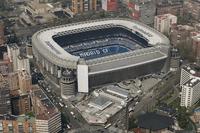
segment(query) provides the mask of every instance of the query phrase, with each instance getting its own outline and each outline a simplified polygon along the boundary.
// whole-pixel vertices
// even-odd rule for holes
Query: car
[[[62,102],[63,101],[62,98],[60,98],[58,99]]]
[[[71,128],[70,125],[67,124],[67,128],[70,129]]]
[[[63,107],[64,107],[64,104],[63,103],[59,103],[60,106]]]
[[[74,111],[73,113],[71,110],[70,114],[74,117],[75,117]]]

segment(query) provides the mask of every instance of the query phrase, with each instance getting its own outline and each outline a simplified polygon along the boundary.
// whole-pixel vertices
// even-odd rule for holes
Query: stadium
[[[89,21],[70,24],[49,28],[39,31],[33,35],[32,42],[34,58],[41,67],[44,70],[49,73],[50,77],[54,77],[59,81],[64,71],[73,71],[76,76],[79,92],[86,92],[90,91],[89,88],[105,84],[117,82],[128,79],[132,79],[141,76],[154,73],[167,72],[168,70],[169,52],[170,44],[168,38],[157,31],[139,22],[133,20],[116,18],[118,19],[108,19]]]

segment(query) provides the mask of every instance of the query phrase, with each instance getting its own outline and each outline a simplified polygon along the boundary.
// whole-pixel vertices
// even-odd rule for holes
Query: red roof
[[[142,133],[141,129],[139,128],[135,128],[133,129],[134,133]]]

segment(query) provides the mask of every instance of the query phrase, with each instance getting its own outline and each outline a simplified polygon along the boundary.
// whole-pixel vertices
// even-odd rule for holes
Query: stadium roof
[[[113,25],[125,27],[132,30],[133,32],[137,32],[141,34],[146,38],[149,40],[149,44],[153,45],[162,44],[169,45],[169,41],[167,37],[166,37],[162,34],[154,29],[147,26],[137,21],[126,19],[122,19],[116,18],[118,19],[113,19],[97,20],[84,22],[68,24],[69,25],[64,25],[45,29],[38,32],[33,35],[32,41],[34,45],[32,46],[35,48],[46,58],[52,61],[52,63],[57,64],[61,66],[69,66],[69,62],[65,62],[69,60],[73,63],[70,65],[74,68],[79,58],[78,56],[70,55],[72,54],[68,53],[53,40],[52,36],[65,32],[70,32],[74,30],[93,29],[91,27],[107,25]]]
[[[120,69],[127,68],[131,66],[136,66],[142,64],[147,63],[158,60],[163,59],[167,57],[168,56],[159,51],[149,52],[147,51],[143,53],[140,50],[140,53],[135,55],[129,56],[123,56],[113,55],[113,59],[109,57],[109,60],[105,60],[107,59],[107,57],[98,59],[99,58],[95,59],[99,61],[95,62],[91,62],[94,60],[90,60],[88,61],[90,69],[89,75],[90,74],[95,74],[109,71],[114,70]],[[124,55],[128,54],[130,53],[124,53]]]
[[[174,120],[171,118],[167,116],[159,115],[155,113],[148,113],[144,114],[138,117],[138,127],[151,130],[156,131],[154,130],[159,130],[167,128],[173,125],[174,124]]]

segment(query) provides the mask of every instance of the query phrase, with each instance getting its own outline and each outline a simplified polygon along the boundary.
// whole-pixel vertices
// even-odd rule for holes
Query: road
[[[165,102],[168,104],[170,104],[171,103],[179,97],[179,91],[177,87],[175,85],[173,89],[174,89],[174,91],[171,98],[170,98]]]
[[[79,121],[76,120],[75,117],[74,118],[70,112],[74,112],[74,110],[71,106],[70,108],[71,105],[67,105],[67,108],[66,108],[64,103],[62,99],[53,91],[52,90],[51,88],[54,88],[50,85],[48,85],[50,84],[44,81],[40,81],[39,84],[39,85],[44,91],[49,98],[60,111],[62,111],[63,114],[66,115],[66,118],[69,118],[70,124],[71,125],[73,126],[70,128],[79,128],[81,127]],[[63,105],[62,107],[59,103],[62,103]]]
[[[60,94],[60,90],[59,86],[50,80],[45,74],[46,73],[42,73],[45,79],[38,82],[38,85],[43,89],[45,93],[56,107],[58,108],[67,119],[69,121],[68,125],[70,126],[70,130],[76,131],[76,132],[80,131],[91,130],[97,130],[102,128],[103,127],[89,126],[85,120],[81,115],[75,108],[71,103],[72,102],[65,101],[61,98]],[[39,71],[35,66],[33,70],[36,69],[38,73]],[[74,114],[73,116],[71,113],[72,111]],[[69,130],[69,129],[65,131],[68,132]],[[62,106],[59,104],[60,102],[62,105]]]
[[[65,102],[61,99],[60,95],[57,94],[53,88],[55,88],[55,85],[50,83],[51,82],[45,81],[40,81],[39,85],[44,91],[49,98],[54,104],[62,113],[67,119],[69,121],[68,125],[70,126],[70,129],[65,129],[65,132],[81,133],[87,131],[92,133],[102,129],[104,127],[100,126],[90,126],[85,120],[82,116],[75,108],[70,102]],[[62,107],[59,103],[62,103],[63,105]],[[72,114],[73,111],[73,116]]]

